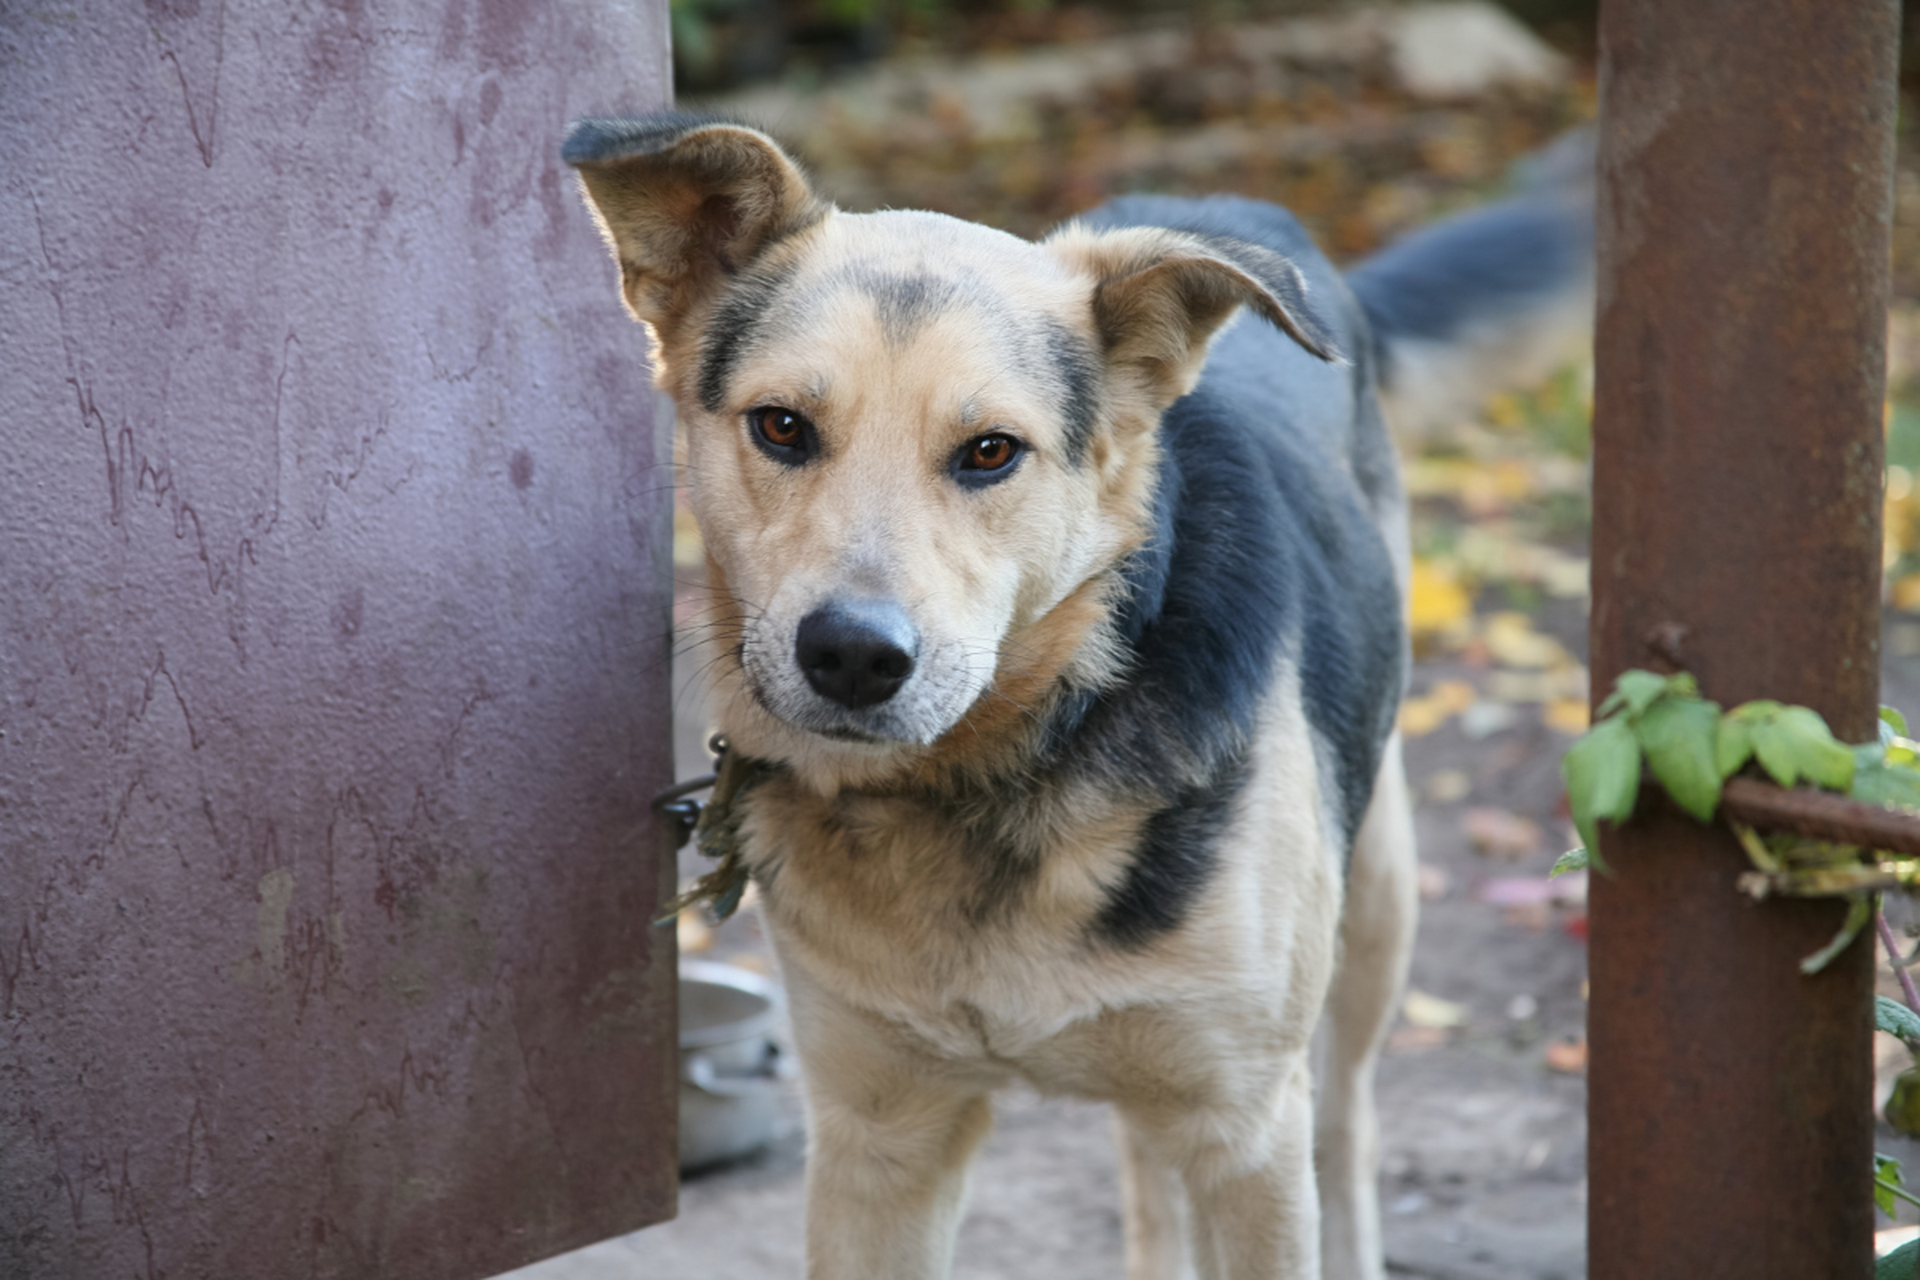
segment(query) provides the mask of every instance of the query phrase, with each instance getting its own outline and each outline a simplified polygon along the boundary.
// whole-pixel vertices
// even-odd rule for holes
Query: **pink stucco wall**
[[[665,4],[441,0],[244,4],[215,0],[54,3],[0,5],[0,1276],[474,1277],[672,1212],[672,941],[649,926],[665,850],[645,800],[668,777],[666,416],[655,412],[641,333],[618,309],[613,272],[556,153],[565,121],[585,111],[660,106],[668,96]]]

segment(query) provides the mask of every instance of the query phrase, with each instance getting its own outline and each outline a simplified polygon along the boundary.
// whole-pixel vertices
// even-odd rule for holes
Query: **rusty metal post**
[[[1876,698],[1884,345],[1898,18],[1896,0],[1608,0],[1603,10],[1592,647],[1597,695],[1627,666],[1685,666],[1723,704],[1763,696],[1816,707],[1845,740],[1871,736]],[[1601,840],[1617,877],[1598,877],[1593,897],[1590,1260],[1593,1280],[1675,1277],[1867,1277],[1871,1268],[1869,1007],[1872,939],[1863,938],[1816,978],[1801,977],[1797,962],[1831,938],[1845,912],[1839,902],[1747,902],[1733,887],[1743,862],[1731,837],[1652,801],[1635,822]]]

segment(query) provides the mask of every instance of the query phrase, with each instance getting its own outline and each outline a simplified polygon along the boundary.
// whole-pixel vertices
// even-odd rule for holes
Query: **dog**
[[[717,118],[665,115],[578,121],[562,146],[617,261],[625,305],[650,330],[658,383],[674,400],[717,613],[711,629],[715,718],[730,744],[727,822],[757,889],[788,992],[808,1107],[806,1273],[815,1280],[927,1280],[946,1275],[970,1158],[991,1125],[990,1095],[1008,1082],[1110,1102],[1117,1117],[1130,1280],[1381,1276],[1373,1071],[1407,971],[1417,907],[1411,813],[1395,721],[1406,678],[1407,514],[1381,397],[1460,394],[1459,366],[1494,365],[1582,290],[1582,216],[1564,199],[1532,196],[1417,236],[1342,279],[1286,211],[1248,199],[1121,198],[1035,242],[930,212],[842,213],[815,194],[797,163],[761,131]]]

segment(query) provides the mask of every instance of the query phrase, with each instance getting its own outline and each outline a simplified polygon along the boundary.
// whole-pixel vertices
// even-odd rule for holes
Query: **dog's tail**
[[[1382,396],[1389,423],[1401,437],[1415,439],[1471,416],[1496,390],[1540,381],[1587,351],[1593,326],[1594,146],[1591,133],[1580,131],[1522,162],[1516,171],[1516,190],[1509,198],[1416,231],[1356,265],[1346,277],[1370,321],[1378,351]]]

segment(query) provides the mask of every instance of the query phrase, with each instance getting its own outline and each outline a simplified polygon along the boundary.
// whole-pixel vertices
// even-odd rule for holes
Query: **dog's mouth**
[[[820,736],[842,742],[871,745],[887,744],[888,740],[875,734],[849,726],[840,725],[811,730]]]
[[[770,628],[747,638],[737,653],[748,690],[761,709],[787,725],[830,742],[869,749],[925,746],[939,739],[963,713],[979,690],[970,688],[967,673],[951,660],[954,646],[922,638],[901,613],[858,601],[844,607],[812,610],[791,630]]]
[[[790,701],[774,695],[747,667],[747,687],[756,704],[772,717],[793,728],[835,743],[858,747],[887,748],[924,744],[924,735],[905,729],[891,709],[860,712],[822,705],[823,700],[804,696]]]

